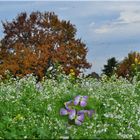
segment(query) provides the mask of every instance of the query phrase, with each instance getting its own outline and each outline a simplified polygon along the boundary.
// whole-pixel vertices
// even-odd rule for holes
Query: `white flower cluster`
[[[104,76],[101,80],[97,80],[90,78],[82,78],[74,82],[70,81],[69,77],[65,76],[61,77],[59,81],[52,79],[46,79],[36,84],[36,78],[30,75],[21,79],[13,79],[10,81],[5,83],[3,82],[0,83],[0,107],[1,111],[0,116],[0,138],[4,138],[6,139],[10,138],[14,139],[19,138],[24,138],[57,139],[61,138],[78,139],[82,138],[87,139],[140,139],[140,102],[139,104],[140,96],[140,83],[135,81],[131,83],[125,79],[122,78],[118,79],[115,76],[108,80]],[[82,95],[86,95],[90,97],[88,106],[95,109],[96,113],[93,118],[89,119],[83,123],[80,127],[66,123],[68,119],[59,115],[60,108],[63,107],[64,101],[71,99],[79,94]]]

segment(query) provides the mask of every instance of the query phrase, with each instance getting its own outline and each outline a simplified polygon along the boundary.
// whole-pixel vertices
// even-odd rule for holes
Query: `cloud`
[[[100,34],[109,33],[119,28],[121,29],[120,25],[121,26],[123,26],[123,29],[125,25],[128,24],[135,24],[140,23],[140,11],[120,11],[120,16],[114,20],[113,21],[109,21],[103,25],[102,25],[99,27],[95,29],[94,30],[95,33]]]
[[[128,24],[133,23],[140,22],[140,11],[122,11],[120,14],[120,16],[114,24]]]
[[[95,33],[100,34],[107,33],[111,31],[111,30],[110,26],[106,25],[107,26],[102,26],[99,28],[95,29]]]
[[[102,11],[104,16],[105,14],[110,15],[102,18],[99,18],[101,13],[96,14],[96,18],[92,20],[89,24],[88,34],[89,40],[94,39],[91,43],[90,48],[93,47],[93,50],[91,54],[89,51],[89,56],[93,55],[93,58],[88,58],[89,60],[93,60],[94,63],[92,69],[89,71],[95,71],[99,73],[101,72],[101,69],[106,62],[109,57],[115,57],[119,60],[121,61],[130,51],[140,51],[140,42],[139,38],[140,34],[140,3],[135,3],[137,2],[131,3],[127,2],[123,2],[120,4],[119,2],[115,3],[111,2],[113,3],[109,3],[105,4],[105,2]],[[93,20],[94,22],[93,26],[89,26],[92,25]],[[100,20],[96,20],[96,19],[98,19]],[[111,4],[112,6],[109,5]]]

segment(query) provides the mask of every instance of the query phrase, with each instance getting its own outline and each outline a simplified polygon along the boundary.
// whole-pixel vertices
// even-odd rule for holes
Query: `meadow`
[[[44,78],[41,82],[37,83],[36,81],[36,77],[30,75],[20,79],[9,78],[7,81],[1,81],[0,84],[0,139],[25,139],[29,138],[33,139],[37,138],[44,139],[108,139],[140,139],[140,81],[136,81],[135,77],[131,82],[123,78],[118,79],[113,75],[109,80],[104,74],[101,78],[101,80],[90,78],[80,78],[74,79],[68,76],[61,74],[55,79],[50,79]],[[68,116],[64,116],[60,115],[60,109],[64,107],[64,103],[76,97],[78,95],[88,96],[87,105],[83,109],[93,109],[95,112],[91,118],[86,117],[81,125],[77,125],[69,123]]]

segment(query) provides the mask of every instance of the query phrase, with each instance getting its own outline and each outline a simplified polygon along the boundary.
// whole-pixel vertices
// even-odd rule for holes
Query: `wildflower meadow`
[[[0,8],[1,12],[0,21],[0,139],[93,139],[140,139],[140,46],[140,42],[139,38],[140,32],[140,3],[136,2],[109,2],[85,1],[74,2],[70,1],[65,2],[51,1],[37,1],[0,1]],[[104,65],[105,59],[107,61]]]
[[[71,76],[67,76],[63,74],[60,74],[57,79],[48,79],[44,77],[42,81],[37,82],[35,77],[31,75],[23,77],[22,79],[9,78],[9,80],[1,81],[0,84],[0,138],[3,139],[29,139],[33,139],[37,138],[42,139],[101,139],[139,139],[140,137],[140,92],[140,82],[136,80],[136,76],[131,82],[123,78],[117,78],[113,75],[109,80],[104,74],[101,78],[101,80],[90,78],[78,78],[72,79]]]

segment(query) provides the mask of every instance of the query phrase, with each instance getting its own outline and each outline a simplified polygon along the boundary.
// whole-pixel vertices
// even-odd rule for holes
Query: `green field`
[[[104,75],[100,81],[90,78],[84,78],[73,80],[69,76],[60,75],[57,80],[51,79],[45,79],[41,82],[36,85],[36,80],[34,76],[25,77],[21,79],[12,79],[12,78],[7,81],[0,83],[0,138],[8,139],[31,138],[38,138],[65,139],[82,139],[86,138],[91,139],[125,139],[140,139],[140,82],[136,82],[134,79],[131,83],[123,78],[118,79],[114,76],[108,80]],[[78,95],[86,95],[89,97],[85,109],[94,109],[96,114],[93,114],[92,118],[85,118],[84,122],[79,126],[72,124],[68,124],[68,116],[60,116],[60,109],[64,106],[64,102],[68,101],[72,99]]]

